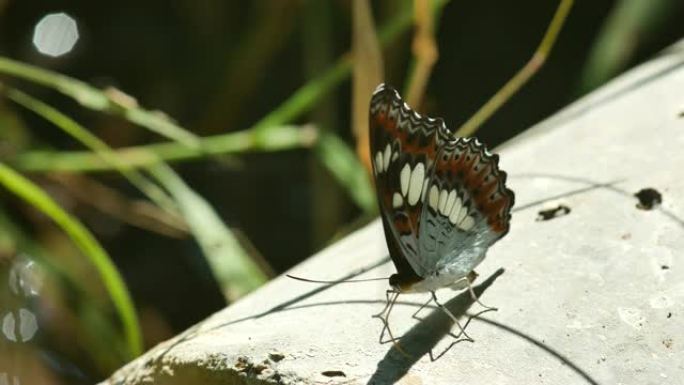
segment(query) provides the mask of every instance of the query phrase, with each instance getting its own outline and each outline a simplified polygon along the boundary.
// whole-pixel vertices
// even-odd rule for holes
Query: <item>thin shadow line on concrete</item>
[[[513,213],[525,210],[534,207],[541,205],[547,202],[569,197],[571,196],[578,195],[590,191],[603,188],[609,188],[618,183],[619,183],[625,180],[617,180],[612,182],[591,184],[589,186],[569,191],[548,197],[524,204],[513,208],[511,211]],[[525,177],[525,175],[519,177]],[[511,176],[512,179],[515,176]]]
[[[354,271],[337,280],[327,284],[321,284],[317,287],[260,313],[221,323],[210,328],[201,330],[204,332],[211,331],[242,322],[260,318],[277,312],[296,309],[293,305],[331,288],[348,280],[372,270],[389,262],[391,257],[387,256],[386,257],[360,269]],[[150,362],[157,362],[178,345],[194,338],[204,322],[200,322],[189,329],[160,354],[150,358],[144,365],[146,365]]]
[[[342,283],[385,264],[391,260],[388,256],[372,264],[348,274],[343,277],[326,284],[319,284],[320,286],[273,307],[260,313],[217,325],[207,330],[213,330],[247,320],[260,318],[271,314],[291,308],[295,304],[302,301]]]
[[[604,183],[597,182],[586,178],[571,176],[546,173],[526,173],[524,174],[518,174],[510,175],[509,178],[541,178],[554,179],[579,183],[587,184],[588,187],[545,199],[529,203],[525,205],[514,208],[513,211],[518,211],[542,204],[548,201],[595,189],[605,189],[628,198],[632,202],[637,203],[633,193],[614,186],[616,184],[624,181],[622,180]],[[661,205],[653,208],[654,211],[658,211],[667,217],[676,224],[684,229],[684,219],[679,217],[671,211],[665,208]],[[637,208],[633,206],[635,210]]]
[[[600,384],[585,371],[571,361],[565,356],[556,350],[550,347],[544,343],[512,327],[481,317],[474,317],[475,320],[497,327],[521,338],[541,349],[561,362],[566,365],[582,378],[589,384],[594,385],[598,385]]]

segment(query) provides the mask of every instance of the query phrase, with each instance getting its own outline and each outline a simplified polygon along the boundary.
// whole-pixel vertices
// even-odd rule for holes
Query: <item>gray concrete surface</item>
[[[678,115],[684,111],[684,50],[679,49],[637,68],[500,148],[502,168],[508,171],[516,199],[511,232],[492,248],[478,271],[482,302],[501,309],[473,319],[466,330],[476,341],[458,343],[433,363],[428,353],[440,354],[454,340],[446,334],[450,325],[445,315],[431,308],[421,312],[422,322],[410,316],[427,297],[420,295],[404,295],[392,314],[391,325],[407,356],[387,344],[378,344],[381,322],[370,317],[383,307],[386,282],[327,285],[304,283],[281,277],[181,335],[158,346],[114,374],[108,384],[392,384],[684,384],[684,119]],[[318,279],[385,277],[393,273],[378,220],[294,268],[291,274]],[[455,313],[467,316],[481,309],[465,295],[445,289],[437,294]],[[637,209],[633,193],[650,186],[663,194],[663,205],[651,211]],[[547,221],[537,221],[538,211],[560,204],[570,207],[570,214]]]

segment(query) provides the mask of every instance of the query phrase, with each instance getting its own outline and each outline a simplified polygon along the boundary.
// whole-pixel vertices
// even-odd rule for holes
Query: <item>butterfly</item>
[[[506,173],[498,168],[498,155],[489,153],[484,145],[475,138],[456,137],[446,126],[443,120],[422,116],[411,109],[401,98],[398,92],[388,85],[380,84],[374,92],[370,103],[369,126],[371,162],[380,212],[389,253],[398,273],[390,276],[387,303],[380,316],[387,310],[383,332],[389,330],[387,319],[397,296],[402,293],[429,292],[433,301],[458,325],[462,333],[467,336],[455,317],[438,301],[434,291],[444,286],[460,290],[467,287],[477,301],[470,285],[475,276],[474,269],[484,258],[489,247],[509,232],[511,213],[515,194],[505,186]]]

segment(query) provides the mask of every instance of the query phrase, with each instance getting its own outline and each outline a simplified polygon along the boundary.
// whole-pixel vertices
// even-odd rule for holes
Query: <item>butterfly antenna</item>
[[[341,283],[351,283],[366,282],[373,281],[388,280],[388,277],[374,278],[364,279],[342,280],[333,281],[317,280],[309,279],[295,276],[288,274],[285,275],[288,277],[297,280],[305,282],[314,283],[332,284]]]

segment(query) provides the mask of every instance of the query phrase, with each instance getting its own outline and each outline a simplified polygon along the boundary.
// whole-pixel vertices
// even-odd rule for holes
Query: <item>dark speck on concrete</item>
[[[346,377],[346,375],[343,371],[335,370],[332,370],[328,371],[323,371],[321,374],[327,377]]]
[[[638,198],[639,202],[636,207],[643,210],[651,210],[656,206],[662,203],[662,195],[656,190],[652,188],[644,188],[633,195]]]
[[[537,221],[546,221],[562,216],[569,214],[571,210],[568,206],[561,204],[554,208],[539,211],[538,214]]]

